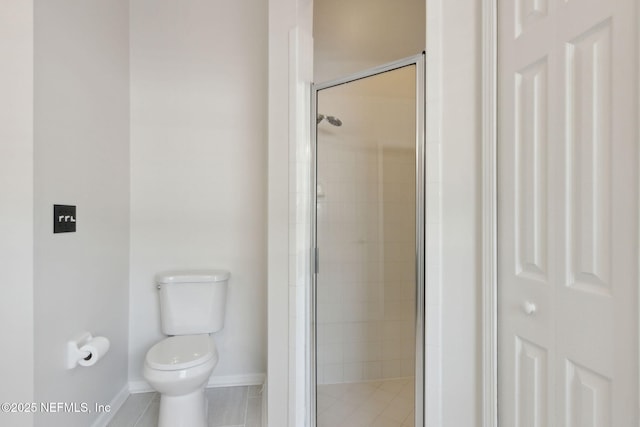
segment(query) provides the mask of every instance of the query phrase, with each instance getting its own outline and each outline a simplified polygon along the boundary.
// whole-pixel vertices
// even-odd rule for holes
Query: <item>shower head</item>
[[[327,121],[334,126],[339,127],[342,125],[342,121],[339,119],[333,116],[327,116]]]
[[[326,119],[330,124],[334,126],[339,127],[342,125],[342,121],[339,119],[333,116],[326,116],[322,114],[318,114],[316,123],[319,124],[322,120]]]

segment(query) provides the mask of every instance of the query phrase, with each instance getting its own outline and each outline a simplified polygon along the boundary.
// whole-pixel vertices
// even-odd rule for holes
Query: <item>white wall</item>
[[[221,356],[211,381],[237,381],[266,372],[266,199],[267,14],[265,2],[257,0],[201,1],[141,0],[131,2],[131,203],[130,344],[129,376],[132,382],[143,381],[142,368],[146,351],[161,338],[157,292],[153,280],[154,274],[167,269],[200,268],[228,269],[231,273],[225,328],[214,336]]]
[[[269,15],[268,148],[268,396],[268,426],[303,425],[308,397],[309,372],[305,345],[308,332],[306,321],[306,301],[309,277],[309,204],[310,154],[308,146],[310,103],[310,87],[313,65],[311,30],[313,0],[269,0]]]
[[[33,2],[24,0],[9,0],[0,3],[0,94],[0,203],[0,267],[3,273],[3,282],[0,300],[0,335],[3,341],[0,374],[2,381],[0,388],[0,402],[30,402],[34,400],[33,381],[33,229]],[[0,413],[0,425],[24,427],[33,425],[33,416],[22,413],[12,414]]]
[[[34,296],[35,318],[35,401],[80,402],[107,404],[126,386],[127,379],[129,162],[128,107],[128,2],[124,0],[97,0],[90,2],[63,0],[36,0],[35,5],[34,105],[35,153],[35,275]],[[83,331],[108,337],[112,347],[104,358],[91,368],[65,369],[66,341]],[[77,233],[52,234],[52,204],[77,204]],[[37,413],[37,425],[58,426],[87,426],[99,414],[55,413]]]
[[[450,427],[481,425],[481,380],[482,376],[481,327],[481,209],[481,138],[480,127],[481,77],[481,2],[473,0],[427,0],[427,78],[428,144],[440,147],[439,180],[441,227],[441,256],[433,267],[441,272],[441,287],[428,296],[428,313],[442,312],[432,321],[427,320],[427,346],[433,345],[427,352],[441,358],[441,370],[427,373],[427,388],[430,376],[441,383],[441,388],[427,390],[428,402],[439,401],[436,406],[427,407],[428,425]]]
[[[314,81],[318,83],[341,77],[389,62],[418,54],[425,50],[425,0],[316,0],[314,4],[313,29],[314,39]]]

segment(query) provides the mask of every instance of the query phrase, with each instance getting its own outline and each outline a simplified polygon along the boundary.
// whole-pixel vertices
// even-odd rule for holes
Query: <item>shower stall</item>
[[[424,417],[424,119],[424,55],[418,55],[345,78],[314,86],[314,153],[315,157],[313,223],[315,263],[311,309],[313,314],[311,364],[315,374],[311,394],[313,426],[322,427],[383,425],[402,426],[422,425]]]

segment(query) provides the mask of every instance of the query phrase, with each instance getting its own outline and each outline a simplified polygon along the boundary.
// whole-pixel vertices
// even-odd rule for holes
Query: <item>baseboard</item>
[[[101,412],[98,417],[93,423],[90,427],[106,427],[124,403],[128,397],[130,393],[128,384],[125,385],[114,397],[109,403],[110,408],[110,412]]]
[[[141,393],[152,392],[155,390],[144,380],[137,380],[133,381],[129,381],[128,385],[129,391],[129,393],[134,394]]]
[[[258,385],[264,384],[266,378],[265,374],[260,373],[258,374],[230,375],[228,376],[211,376],[207,384],[206,388],[239,386]],[[133,394],[140,393],[151,392],[155,390],[144,380],[129,381],[128,389],[129,393]]]
[[[212,376],[209,381],[206,387],[208,388],[219,387],[242,386],[257,385],[261,385],[265,383],[266,375],[261,373],[257,374],[234,375],[228,376]]]

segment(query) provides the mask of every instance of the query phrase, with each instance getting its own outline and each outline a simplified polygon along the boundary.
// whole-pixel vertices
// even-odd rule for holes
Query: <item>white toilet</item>
[[[156,275],[159,292],[162,333],[170,336],[157,343],[147,352],[144,365],[144,377],[151,386],[161,394],[158,427],[207,427],[207,405],[203,390],[218,361],[218,352],[211,334],[223,329],[229,272],[221,270],[195,270],[170,272]]]

